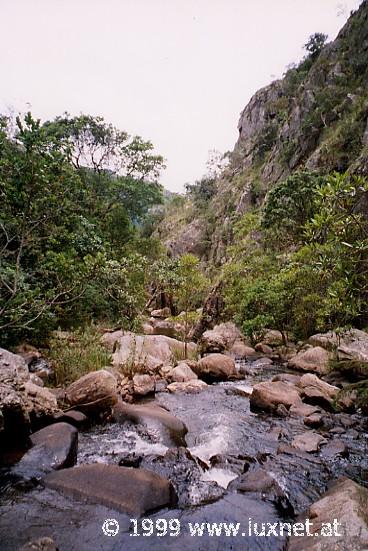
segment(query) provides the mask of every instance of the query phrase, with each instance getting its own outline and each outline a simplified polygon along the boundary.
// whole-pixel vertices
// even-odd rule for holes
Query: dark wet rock
[[[357,426],[359,422],[359,420],[351,415],[345,414],[336,414],[335,417],[344,428],[349,428]]]
[[[54,417],[54,421],[59,423],[62,422],[68,423],[79,429],[83,429],[87,427],[90,422],[87,416],[81,412],[77,410],[69,410],[69,411],[57,413]]]
[[[75,407],[88,415],[93,415],[107,410],[117,402],[117,383],[116,379],[112,374],[105,370],[99,370],[87,374],[82,377],[67,387],[66,392],[66,399],[70,406]]]
[[[274,413],[280,417],[284,417],[285,419],[288,415],[288,411],[287,407],[283,404],[279,404],[276,409]]]
[[[307,536],[291,537],[287,546],[288,551],[316,551],[343,550],[365,550],[368,546],[368,526],[367,521],[368,499],[368,490],[345,478],[341,478],[332,484],[329,490],[317,501],[297,520],[304,523],[307,518],[314,522],[309,532],[314,534],[314,537]],[[321,529],[324,523],[333,523],[335,518],[339,524],[337,536],[332,533],[328,537],[321,535]]]
[[[113,410],[113,418],[117,421],[121,423],[127,420],[140,424],[155,423],[161,430],[164,441],[169,445],[185,445],[185,435],[188,429],[182,421],[158,405],[152,404],[136,405],[118,402]]]
[[[135,452],[131,452],[133,453],[128,453],[124,454],[124,456],[120,458],[119,462],[119,466],[130,467],[135,468],[139,468],[143,459],[143,455],[136,454]]]
[[[249,492],[261,494],[262,498],[267,499],[275,504],[277,508],[288,515],[293,514],[293,509],[289,501],[287,496],[273,475],[262,468],[257,468],[247,472],[231,482],[229,486],[229,489],[245,493]]]
[[[248,470],[250,465],[249,461],[240,455],[238,456],[218,454],[211,457],[210,462],[211,466],[214,467],[220,468],[225,470],[229,470],[239,475],[244,473]]]
[[[345,443],[341,441],[337,440],[333,440],[322,447],[321,456],[327,458],[333,458],[337,456],[340,456],[345,458],[349,456],[349,452],[347,447]]]
[[[78,438],[78,432],[76,428],[69,424],[65,423],[56,423],[42,429],[31,435],[32,448],[27,452],[13,469],[12,474],[25,480],[36,479],[51,471],[71,467],[77,462]]]
[[[299,435],[294,438],[291,444],[293,448],[294,447],[302,451],[310,453],[315,452],[319,450],[320,445],[326,441],[322,436],[317,433],[313,431],[307,431]]]
[[[283,382],[272,382],[268,381],[257,384],[253,387],[253,391],[250,399],[250,403],[252,411],[264,410],[265,411],[275,412],[280,403],[288,409],[292,406],[301,404],[299,393],[293,385]]]
[[[161,475],[171,480],[178,496],[178,506],[184,507],[208,503],[216,500],[223,496],[225,490],[221,488],[214,482],[208,482],[203,480],[204,467],[208,468],[203,462],[192,456],[188,449],[182,447],[175,449],[169,449],[164,456],[148,456],[143,459],[142,466]]]
[[[18,551],[60,551],[53,539],[49,537],[42,537],[35,540],[31,541],[23,545]]]
[[[133,469],[114,465],[92,464],[74,467],[70,469],[54,472],[47,475],[44,480],[46,486],[77,498],[83,498],[115,509],[119,511],[138,516],[153,510],[176,504],[176,496],[172,485],[169,481],[155,473],[144,469]]]
[[[237,373],[235,367],[235,363],[233,359],[223,354],[218,354],[214,353],[206,356],[199,360],[194,370],[198,377],[206,382],[210,382],[228,380],[233,378],[237,378]]]

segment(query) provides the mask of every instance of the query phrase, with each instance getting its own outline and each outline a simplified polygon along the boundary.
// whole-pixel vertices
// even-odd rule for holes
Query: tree
[[[177,269],[177,286],[175,294],[178,310],[184,312],[184,332],[183,339],[185,343],[185,359],[187,356],[187,343],[190,330],[192,323],[196,321],[190,313],[202,302],[204,293],[208,285],[208,281],[202,273],[199,267],[199,262],[198,258],[191,254],[186,254],[180,257]]]
[[[303,238],[304,226],[312,216],[315,210],[315,200],[317,191],[325,181],[324,177],[312,172],[304,171],[300,171],[293,174],[273,187],[267,195],[262,215],[262,225],[263,229],[270,230],[272,235],[284,246],[289,244],[301,242]]]
[[[313,59],[317,58],[325,45],[328,38],[328,35],[318,32],[310,36],[307,42],[304,47]]]

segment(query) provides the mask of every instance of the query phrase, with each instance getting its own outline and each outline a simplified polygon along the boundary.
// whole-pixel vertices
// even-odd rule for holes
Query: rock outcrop
[[[199,378],[200,378],[206,382],[211,382],[216,381],[227,380],[238,377],[236,372],[235,363],[233,359],[223,354],[218,354],[214,353],[206,356],[199,360],[195,367],[193,368]]]

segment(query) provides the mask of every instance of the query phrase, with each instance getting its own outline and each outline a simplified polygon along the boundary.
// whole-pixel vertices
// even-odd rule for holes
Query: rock
[[[257,344],[256,344],[255,348],[256,352],[258,352],[266,356],[273,356],[274,352],[272,348],[266,344],[262,342]]]
[[[145,374],[137,374],[133,376],[133,388],[134,394],[142,396],[155,392],[155,380],[152,376]]]
[[[262,339],[262,343],[271,347],[276,347],[281,346],[284,344],[284,340],[281,332],[277,330],[267,330],[263,336]],[[288,339],[290,339],[291,335],[287,335]]]
[[[108,409],[117,402],[117,382],[114,376],[106,370],[99,370],[87,374],[68,386],[66,390],[66,400],[72,407],[76,407],[84,413],[92,415]]]
[[[198,379],[197,380],[193,380],[185,382],[176,382],[172,383],[167,386],[167,390],[171,393],[179,393],[196,394],[208,388],[208,384],[203,381]]]
[[[250,397],[253,391],[253,387],[246,385],[240,385],[238,386],[232,387],[228,389],[228,393],[230,394],[237,395],[245,397]]]
[[[39,376],[34,373],[30,373],[30,382],[38,386],[42,387],[44,386],[44,382]]]
[[[152,318],[151,322],[152,330],[151,334],[158,335],[164,335],[176,339],[181,338],[181,336],[185,334],[185,329],[183,325],[177,322],[166,320]]]
[[[26,405],[23,393],[15,390],[12,386],[5,384],[0,384],[0,417],[2,421],[0,429],[0,443],[4,445],[8,444],[14,446],[24,446],[27,442],[31,426],[29,414]]]
[[[304,423],[307,427],[314,428],[318,428],[322,426],[323,426],[323,415],[319,413],[314,413],[304,418]]]
[[[289,541],[287,551],[297,551],[362,550],[368,549],[368,530],[367,521],[368,499],[368,490],[360,486],[351,480],[342,477],[333,483],[327,493],[320,499],[309,507],[305,514],[298,518],[298,522],[304,522],[307,518],[313,523],[309,532],[315,536],[313,537],[307,535],[297,536],[292,535]],[[336,527],[338,536],[333,530],[329,531],[328,526],[332,528],[335,520],[339,523]],[[321,527],[324,532],[321,536]]]
[[[298,417],[307,417],[312,415],[321,411],[321,408],[317,406],[313,406],[308,404],[301,403],[296,405],[292,405],[289,410],[289,414]]]
[[[25,399],[26,407],[31,419],[31,423],[38,424],[42,424],[45,418],[49,421],[56,413],[60,411],[58,405],[56,397],[49,389],[36,385],[29,381],[24,384],[25,394]]]
[[[164,409],[156,405],[148,404],[140,405],[134,404],[127,404],[122,402],[118,402],[113,409],[113,418],[117,421],[121,423],[128,420],[138,424],[153,424],[161,429],[166,440],[169,444],[173,443],[177,445],[181,445],[185,444],[185,435],[187,432],[187,428],[182,421]]]
[[[126,334],[123,330],[118,330],[114,331],[109,331],[103,334],[101,338],[101,343],[111,352],[115,352],[119,342]],[[127,333],[128,335],[131,333]]]
[[[152,324],[148,322],[144,322],[141,327],[142,333],[145,335],[151,335],[154,333],[154,329]]]
[[[234,343],[228,351],[228,353],[232,356],[236,358],[251,358],[257,355],[256,351],[252,347],[248,346],[242,342],[240,341],[235,341]]]
[[[201,341],[201,351],[204,353],[221,353],[225,351],[226,347],[226,342],[225,338],[221,333],[217,332],[213,329],[214,330],[208,330],[203,333]]]
[[[307,374],[302,376],[297,386],[301,389],[303,400],[313,405],[318,405],[326,409],[333,409],[333,404],[339,393],[339,389],[323,381],[313,374]]]
[[[296,448],[304,452],[310,453],[318,451],[319,447],[322,443],[327,441],[321,436],[313,431],[307,431],[295,437],[291,443],[292,447]]]
[[[293,509],[285,493],[272,475],[262,468],[256,468],[256,469],[249,471],[232,481],[229,486],[229,489],[244,493],[251,492],[260,493],[264,499],[266,497],[285,513],[293,514]]]
[[[281,373],[272,377],[271,381],[281,381],[293,384],[293,385],[297,385],[300,380],[301,376],[296,375],[288,373]]]
[[[73,426],[79,429],[86,428],[89,423],[88,417],[80,411],[74,410],[70,410],[66,412],[60,412],[54,416],[54,421],[59,423],[62,422],[68,423]]]
[[[6,384],[10,384],[14,387],[16,386],[20,386],[28,380],[29,380],[29,371],[25,361],[21,356],[12,353],[0,347],[0,383]]]
[[[221,353],[228,350],[232,355],[237,355],[241,357],[248,355],[254,354],[254,350],[247,346],[244,341],[244,337],[239,329],[232,322],[228,322],[215,326],[213,329],[205,331],[202,336],[200,345],[202,353]]]
[[[255,385],[250,399],[250,406],[252,411],[256,411],[260,410],[265,411],[275,412],[277,408],[280,404],[284,405],[288,410],[292,406],[301,405],[301,399],[296,387],[287,383],[279,381],[275,382],[267,381]]]
[[[343,442],[337,440],[333,440],[330,442],[322,448],[321,454],[323,457],[331,459],[337,456],[340,456],[345,458],[349,456],[348,448],[347,447]]]
[[[237,371],[236,373],[235,363],[233,359],[223,354],[209,354],[198,361],[195,371],[199,378],[207,382],[211,382],[221,380],[226,380],[237,377]]]
[[[330,354],[324,349],[320,347],[313,347],[303,351],[301,351],[288,362],[289,367],[299,370],[312,372],[317,373],[321,375],[327,374],[329,369]]]
[[[351,360],[368,362],[368,333],[357,329],[351,329],[338,335],[332,331],[322,334],[313,335],[308,341],[312,345],[317,345],[331,351],[333,350],[337,352],[337,359],[342,360]]]
[[[13,469],[12,473],[25,479],[38,478],[51,471],[74,466],[77,460],[78,440],[78,432],[76,428],[69,424],[62,422],[45,427],[31,435],[32,448],[26,453]]]
[[[18,551],[59,551],[59,549],[52,538],[48,537],[42,537],[34,540],[23,545]]]
[[[16,349],[16,354],[22,357],[27,365],[28,366],[35,360],[39,359],[41,357],[41,353],[34,347],[26,343],[21,343],[23,344],[18,345]]]
[[[192,370],[189,365],[184,362],[180,362],[176,367],[172,369],[168,376],[168,379],[173,382],[186,382],[198,379],[198,377]]]
[[[181,341],[162,335],[148,335],[144,336],[130,333],[117,338],[114,345],[115,349],[113,356],[113,364],[114,368],[127,370],[130,372],[144,371],[145,372],[157,372],[163,365],[174,365],[180,359],[185,359],[185,344]],[[195,357],[197,352],[197,347],[195,343],[187,343],[187,353],[188,357]],[[107,337],[111,347],[111,334]]]
[[[46,486],[73,497],[82,498],[131,515],[139,516],[166,506],[174,505],[176,501],[176,496],[171,483],[157,474],[144,469],[133,469],[115,465],[91,464],[78,466],[67,470],[51,473],[45,477],[44,481]]]
[[[171,314],[170,308],[169,307],[165,307],[165,308],[153,310],[151,312],[151,317],[156,318],[164,319],[170,316]]]
[[[273,363],[272,359],[271,359],[267,357],[263,357],[251,362],[250,366],[254,369],[261,369],[268,366],[272,365]]]

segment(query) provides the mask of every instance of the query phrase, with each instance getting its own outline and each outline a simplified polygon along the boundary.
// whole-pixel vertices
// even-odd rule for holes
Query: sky
[[[237,124],[240,113],[256,90],[282,76],[288,65],[301,59],[303,55],[303,45],[313,32],[325,32],[332,40],[346,21],[351,11],[360,5],[361,0],[0,0],[0,65],[1,69],[0,112],[24,112],[30,110],[37,117],[46,120],[63,113],[100,115],[120,129],[152,141],[157,152],[165,157],[167,166],[160,180],[171,191],[182,191],[185,183],[192,183],[204,175],[209,151],[214,149],[224,152],[232,149],[237,138]]]

